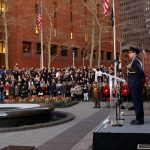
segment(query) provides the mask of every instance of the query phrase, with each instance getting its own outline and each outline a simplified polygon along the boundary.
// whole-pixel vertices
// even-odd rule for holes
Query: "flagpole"
[[[41,53],[40,64],[40,68],[43,69],[43,26],[42,22],[41,23],[41,36],[40,34],[41,38]],[[43,18],[42,14],[42,0],[40,1],[41,9],[41,18],[42,16]],[[44,19],[42,18],[41,22],[42,21]]]
[[[114,39],[113,37],[114,41],[114,76],[116,77],[117,72],[116,69],[116,27],[115,14],[115,2],[114,1],[116,0],[113,0],[113,33]],[[115,81],[115,86],[116,84],[116,79]]]
[[[145,64],[145,60],[144,53],[142,53],[142,57],[143,65],[143,69],[144,71]],[[145,51],[143,47],[143,42],[142,45],[142,51]]]

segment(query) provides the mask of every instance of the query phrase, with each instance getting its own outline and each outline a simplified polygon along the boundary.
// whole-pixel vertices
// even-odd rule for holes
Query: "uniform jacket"
[[[138,88],[143,88],[145,79],[145,77],[142,63],[140,59],[141,58],[135,57],[133,61],[132,59],[132,62],[128,65],[127,69],[128,67],[128,85],[130,90]]]

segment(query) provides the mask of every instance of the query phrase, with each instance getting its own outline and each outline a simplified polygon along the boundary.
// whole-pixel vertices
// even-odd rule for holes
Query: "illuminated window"
[[[73,37],[73,31],[70,31],[70,38],[72,41]]]
[[[88,36],[89,35],[85,34],[85,42],[88,41]]]
[[[23,41],[23,53],[31,53],[31,45],[32,43],[27,41]]]
[[[0,3],[0,12],[2,12],[2,13],[6,11],[6,3],[2,1]]]
[[[35,27],[35,33],[38,34],[38,28],[36,24]]]
[[[58,36],[57,35],[57,28],[55,26],[54,31],[54,37]]]
[[[5,53],[5,43],[4,42],[0,42],[0,53]]]

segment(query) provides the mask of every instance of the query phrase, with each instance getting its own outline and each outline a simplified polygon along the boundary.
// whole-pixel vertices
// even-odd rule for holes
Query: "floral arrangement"
[[[16,97],[15,99],[12,97],[6,98],[4,101],[4,103],[36,103],[40,104],[41,103],[45,104],[49,104],[49,103],[55,106],[56,107],[67,107],[71,105],[72,105],[73,101],[72,103],[71,97],[65,97],[59,96],[55,97],[45,96],[29,96],[27,97],[22,99],[21,97]]]

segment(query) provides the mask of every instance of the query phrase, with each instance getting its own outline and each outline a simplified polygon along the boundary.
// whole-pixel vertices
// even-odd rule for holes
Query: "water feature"
[[[74,119],[74,115],[70,114],[70,113],[55,111],[55,107],[49,104],[45,105],[39,104],[0,104],[0,132],[9,131],[20,130],[31,129],[36,128],[49,126],[56,125],[62,123],[64,123],[70,120]]]

